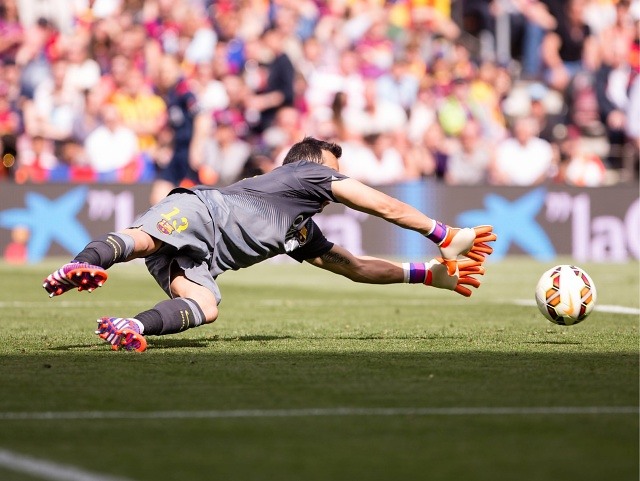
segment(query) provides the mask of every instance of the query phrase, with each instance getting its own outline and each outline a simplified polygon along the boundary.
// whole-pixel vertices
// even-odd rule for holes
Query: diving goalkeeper
[[[215,321],[218,316],[218,306],[222,297],[215,279],[223,272],[248,267],[279,254],[285,254],[300,262],[305,261],[357,282],[374,284],[415,283],[451,290],[468,297],[481,283],[475,276],[484,274],[483,260],[493,249],[487,244],[497,239],[490,226],[459,229],[435,221],[409,205],[339,173],[339,160],[343,151],[339,145],[308,137],[291,147],[281,166],[268,173],[243,180],[224,188],[199,187],[173,190],[168,196],[140,216],[130,228],[105,235],[92,241],[70,262],[48,276],[42,285],[52,298],[73,289],[93,291],[107,280],[107,269],[116,263],[144,257],[149,272],[170,298],[132,317],[104,317],[98,320],[96,333],[114,349],[144,351],[148,345],[145,336],[173,334]],[[399,263],[373,257],[355,255],[326,239],[312,218],[331,202],[339,202],[353,209],[379,217],[400,227],[417,231],[439,246],[441,257],[427,262]]]

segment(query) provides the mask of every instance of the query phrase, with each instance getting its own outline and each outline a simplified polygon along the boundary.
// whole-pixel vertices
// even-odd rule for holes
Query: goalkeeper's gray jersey
[[[319,256],[327,252],[334,245],[327,241],[311,218],[329,202],[337,202],[331,191],[331,181],[344,180],[345,176],[326,166],[308,161],[299,161],[279,167],[268,173],[243,180],[224,188],[197,187],[192,190],[205,204],[212,217],[215,240],[206,239],[213,247],[210,272],[214,277],[227,270],[243,268],[279,254],[287,254],[299,261]]]

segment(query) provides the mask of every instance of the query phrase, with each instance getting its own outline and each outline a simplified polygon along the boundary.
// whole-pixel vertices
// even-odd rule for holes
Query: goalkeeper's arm
[[[480,263],[484,262],[485,256],[490,254],[494,250],[486,243],[495,241],[496,237],[491,226],[480,226],[473,229],[469,228],[462,229],[450,227],[429,217],[412,206],[368,186],[354,179],[349,178],[332,182],[332,191],[337,200],[350,208],[376,216],[403,228],[413,230],[420,233],[432,241],[439,247],[442,257],[448,261],[449,273],[453,275],[458,255],[464,255]]]
[[[448,274],[447,267],[442,263],[442,259],[433,259],[426,263],[421,262],[413,263],[400,263],[369,256],[355,256],[346,249],[334,244],[330,250],[321,256],[306,260],[311,264],[343,276],[355,282],[374,284],[412,283],[421,283],[426,285],[455,291],[464,296],[470,296],[472,292],[467,286],[480,287],[480,281],[472,276],[485,274],[481,263],[470,260],[458,261],[458,274],[452,276]]]

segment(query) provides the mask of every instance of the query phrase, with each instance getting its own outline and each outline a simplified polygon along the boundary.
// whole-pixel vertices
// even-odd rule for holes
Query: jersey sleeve
[[[311,259],[321,256],[329,251],[333,247],[334,243],[328,241],[314,221],[309,219],[306,226],[307,233],[305,242],[299,247],[286,254],[299,262],[303,262],[304,260]]]
[[[347,179],[348,177],[329,167],[314,162],[304,161],[300,161],[296,167],[296,175],[303,188],[322,199],[334,202],[338,202],[332,192],[331,185],[332,182]]]

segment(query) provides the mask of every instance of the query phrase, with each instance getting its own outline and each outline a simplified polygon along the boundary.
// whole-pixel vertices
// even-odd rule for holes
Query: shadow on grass
[[[375,335],[356,336],[350,335],[331,337],[323,337],[323,339],[342,340],[356,340],[360,341],[375,340],[402,340],[431,341],[468,339],[468,336],[444,335],[429,335],[425,336],[421,335],[416,336],[406,335],[392,335],[394,334],[386,335],[383,334]]]
[[[298,337],[286,335],[282,336],[268,335],[242,335],[244,336],[230,337],[221,337],[215,336],[213,340],[218,341],[230,342],[237,341],[272,341],[288,339],[295,339]]]
[[[157,349],[174,349],[186,347],[206,347],[218,342],[262,342],[280,340],[294,338],[291,336],[280,336],[258,335],[246,335],[235,337],[224,337],[214,336],[206,338],[190,339],[181,339],[162,337],[152,337],[148,340],[150,348]]]
[[[156,410],[203,406],[202,399],[208,409],[294,407],[359,406],[592,406],[638,405],[638,351],[594,352],[575,352],[576,348],[561,345],[545,348],[545,352],[460,350],[456,351],[430,350],[429,344],[416,351],[389,351],[369,344],[366,350],[347,344],[333,346],[335,350],[299,345],[291,350],[281,344],[266,347],[245,342],[265,340],[265,336],[249,336],[235,345],[216,339],[156,339],[146,353],[113,352],[105,345],[57,347],[53,350],[0,356],[0,390],[12,395],[0,397],[0,411],[110,409],[114,406],[127,406],[127,410]]]
[[[294,339],[293,336],[248,335],[247,335],[235,337],[224,337],[214,336],[206,338],[190,339],[183,339],[153,336],[148,339],[150,349],[169,349],[192,348],[206,348],[217,342],[263,342],[290,339]],[[83,351],[81,350],[91,351],[96,350],[96,347],[102,347],[106,344],[97,340],[95,344],[74,344],[51,347],[47,350],[54,351]],[[362,338],[365,339],[376,339],[374,338]]]
[[[215,411],[362,408],[482,408],[610,407],[638,405],[638,351],[595,352],[561,345],[541,348],[536,352],[462,349],[437,351],[429,341],[420,350],[386,351],[376,343],[367,344],[369,351],[355,350],[349,342],[332,342],[319,351],[304,343],[276,343],[266,348],[248,342],[226,343],[204,339],[205,348],[196,350],[152,349],[145,353],[109,352],[107,345],[99,352],[32,352],[0,356],[0,413],[123,412]],[[231,417],[223,419],[188,419],[170,415],[166,418],[132,419],[48,419],[0,420],[0,447],[117,476],[123,472],[137,481],[220,479],[246,480],[261,479],[322,481],[375,480],[508,480],[533,481],[560,479],[564,481],[637,480],[638,414],[562,414],[417,416]],[[96,446],[109,446],[111,456],[102,464],[94,462]],[[171,348],[184,340],[166,339]],[[296,344],[298,350],[284,350],[290,344]],[[439,475],[433,475],[433,467],[441,467]],[[188,449],[204,445],[211,449]]]
[[[547,341],[524,341],[525,344],[544,345],[583,345],[583,343],[578,341],[572,341],[566,340],[568,341],[545,340]]]

